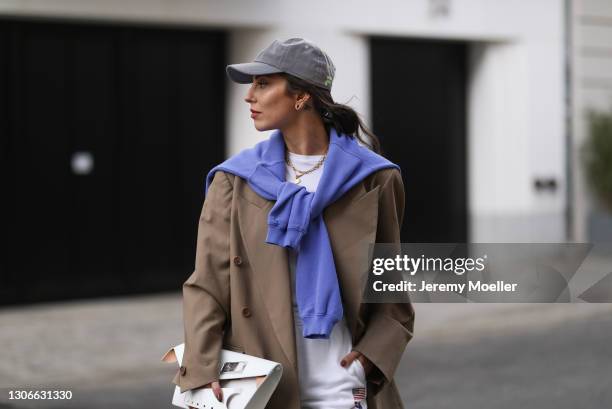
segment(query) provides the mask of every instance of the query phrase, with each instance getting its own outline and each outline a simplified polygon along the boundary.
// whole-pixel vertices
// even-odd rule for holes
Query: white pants
[[[302,336],[302,324],[295,308],[294,313],[296,328],[296,342],[298,357],[299,378],[302,409],[367,409],[366,398],[366,382],[364,368],[358,359],[353,360],[348,367],[342,367],[340,363],[341,359],[352,350],[352,343],[350,334],[345,318],[335,324],[330,335],[329,339],[307,339]]]

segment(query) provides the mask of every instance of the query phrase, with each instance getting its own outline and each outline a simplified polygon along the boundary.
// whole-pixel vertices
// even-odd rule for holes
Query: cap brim
[[[254,75],[263,75],[283,72],[282,70],[267,64],[259,62],[251,62],[249,63],[233,64],[226,66],[226,71],[230,79],[235,82],[243,84],[251,83]]]

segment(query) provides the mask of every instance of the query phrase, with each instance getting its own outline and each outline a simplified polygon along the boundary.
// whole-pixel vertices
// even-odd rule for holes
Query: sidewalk
[[[0,405],[8,403],[8,389],[47,390],[73,390],[73,399],[69,401],[10,401],[11,408],[110,408],[168,408],[173,389],[171,380],[176,371],[174,364],[163,363],[160,359],[169,347],[183,341],[181,297],[179,292],[170,294],[44,304],[18,308],[0,309],[0,342],[3,358],[0,362]]]

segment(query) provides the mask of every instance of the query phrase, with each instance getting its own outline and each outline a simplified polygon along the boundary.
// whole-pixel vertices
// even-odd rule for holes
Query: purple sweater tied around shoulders
[[[292,248],[297,252],[296,279],[296,295],[299,315],[303,322],[303,337],[308,338],[329,338],[334,324],[342,319],[344,313],[336,270],[329,237],[322,213],[325,208],[370,174],[384,168],[394,167],[400,170],[399,166],[359,144],[353,136],[340,134],[332,127],[330,131],[329,147],[322,175],[315,192],[308,192],[305,187],[286,181],[285,144],[281,131],[275,129],[268,139],[238,153],[211,169],[206,178],[207,193],[216,171],[221,170],[243,178],[256,193],[265,199],[276,201],[268,215],[268,227],[266,243]]]

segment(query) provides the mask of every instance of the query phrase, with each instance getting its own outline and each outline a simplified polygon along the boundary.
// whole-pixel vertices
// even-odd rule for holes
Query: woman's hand
[[[210,383],[203,386],[202,388],[210,388],[212,387],[213,392],[216,398],[221,402],[223,401],[223,396],[222,389],[221,389],[219,381],[214,381]],[[190,406],[189,405],[189,409],[197,409],[197,408]]]
[[[364,355],[361,352],[353,350],[343,357],[340,363],[340,365],[344,367],[348,367],[354,359],[359,359],[364,369],[365,374],[366,378],[374,366],[374,364]]]

